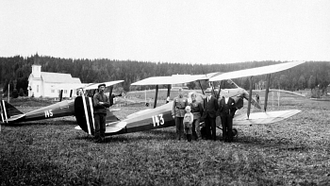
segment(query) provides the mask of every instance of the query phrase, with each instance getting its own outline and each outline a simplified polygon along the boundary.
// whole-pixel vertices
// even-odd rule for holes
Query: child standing
[[[185,113],[183,121],[184,127],[184,131],[186,135],[188,141],[190,142],[192,138],[192,125],[194,118],[192,113],[191,112],[191,108],[190,106],[186,106],[185,109],[186,113]]]

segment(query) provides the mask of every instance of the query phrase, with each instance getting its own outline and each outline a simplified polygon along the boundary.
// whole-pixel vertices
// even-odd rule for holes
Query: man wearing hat
[[[184,127],[183,126],[183,121],[185,113],[185,108],[188,104],[188,100],[183,94],[183,89],[181,88],[179,88],[178,92],[178,96],[174,98],[172,110],[172,115],[175,120],[176,130],[176,135],[178,140],[182,140],[180,139],[183,138]]]
[[[204,110],[202,119],[203,119],[205,123],[205,127],[206,139],[209,139],[216,140],[216,117],[218,108],[218,106],[219,108],[217,99],[213,96],[212,96],[210,88],[205,91],[206,98],[204,100]]]
[[[105,137],[105,126],[107,110],[111,105],[110,104],[109,99],[104,93],[106,86],[105,84],[100,84],[98,87],[98,91],[93,97],[94,114],[95,124],[95,128],[94,135],[97,143],[98,142],[103,142]]]

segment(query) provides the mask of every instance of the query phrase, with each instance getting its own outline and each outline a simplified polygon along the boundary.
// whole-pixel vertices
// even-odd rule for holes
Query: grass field
[[[175,131],[174,127],[114,136],[107,139],[105,143],[94,143],[86,133],[73,129],[76,125],[74,117],[70,117],[34,122],[19,126],[1,126],[0,141],[0,185],[330,185],[330,102],[313,101],[308,99],[281,94],[280,107],[277,107],[277,100],[270,100],[270,110],[282,109],[301,109],[302,112],[282,122],[268,125],[248,126],[238,128],[238,136],[233,143],[225,143],[221,141],[198,141],[188,142],[175,140]],[[25,111],[34,109],[48,103],[21,102],[13,100],[13,104]],[[137,107],[123,106],[120,111],[116,112],[120,117],[143,108]],[[218,130],[218,138],[222,132]]]

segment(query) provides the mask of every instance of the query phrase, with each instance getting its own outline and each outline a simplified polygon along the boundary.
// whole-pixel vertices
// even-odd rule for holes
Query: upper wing
[[[291,62],[283,63],[272,65],[265,66],[253,68],[242,70],[225,73],[218,75],[216,75],[210,78],[209,81],[218,81],[230,79],[240,78],[245,77],[256,76],[261,75],[274,73],[282,71],[296,66],[301,64],[305,62],[306,61],[299,61],[295,62]]]
[[[67,89],[68,90],[73,90],[83,88],[91,84],[81,83],[65,83],[63,84],[53,85],[53,88],[61,90]]]
[[[90,84],[84,87],[85,91],[86,90],[98,89],[98,85],[103,84],[107,85],[106,86],[106,87],[111,86],[122,82],[125,80],[115,80],[117,81],[112,81],[106,82],[96,83]]]
[[[83,89],[87,90],[98,89],[98,85],[101,84],[106,84],[106,87],[111,86],[122,82],[125,80],[117,80],[115,81],[104,82],[96,83],[83,83],[79,84],[67,83],[63,84],[55,85],[55,88],[62,90],[63,89],[75,90],[76,89]]]
[[[150,77],[136,82],[131,84],[132,85],[162,85],[177,84],[186,83],[194,81],[203,79],[207,79],[207,76],[205,75],[174,75],[170,76],[160,76]]]

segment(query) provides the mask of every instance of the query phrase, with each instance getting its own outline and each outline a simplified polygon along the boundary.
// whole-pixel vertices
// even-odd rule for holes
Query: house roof
[[[43,80],[43,81],[51,83],[81,83],[81,82],[79,78],[74,78],[70,75],[72,74],[59,73],[43,72],[41,72],[41,77]]]

